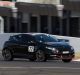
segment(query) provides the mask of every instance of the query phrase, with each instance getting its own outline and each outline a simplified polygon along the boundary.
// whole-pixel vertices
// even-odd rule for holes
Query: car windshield
[[[58,42],[58,39],[57,38],[53,36],[53,37],[47,34],[42,34],[38,35],[35,35],[36,40],[40,42]]]

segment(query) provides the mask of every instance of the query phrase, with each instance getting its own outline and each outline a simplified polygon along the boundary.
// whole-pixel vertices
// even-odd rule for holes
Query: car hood
[[[70,46],[68,43],[64,42],[45,42],[46,45],[53,46]]]
[[[67,44],[69,43],[63,42],[47,42],[44,44],[48,47],[52,47],[58,49],[60,52],[65,51],[71,51],[71,45]]]

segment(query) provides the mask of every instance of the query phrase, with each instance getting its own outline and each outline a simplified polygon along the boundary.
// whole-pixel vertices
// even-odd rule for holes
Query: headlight
[[[51,50],[56,53],[58,53],[58,50],[56,48],[46,47],[47,49]]]
[[[47,47],[45,48],[55,51],[53,50],[57,50],[55,48]]]

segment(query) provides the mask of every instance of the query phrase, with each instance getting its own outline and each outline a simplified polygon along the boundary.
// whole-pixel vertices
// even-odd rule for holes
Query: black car
[[[30,60],[31,61],[45,61],[51,59],[60,59],[64,62],[70,62],[74,57],[74,53],[75,55],[73,47],[69,45],[69,44],[65,42],[61,42],[56,38],[50,35],[51,34],[39,33],[28,33],[26,34],[19,34],[11,36],[10,36],[9,40],[5,42],[2,52],[2,53],[4,60],[10,61],[14,59],[12,58],[26,58]]]

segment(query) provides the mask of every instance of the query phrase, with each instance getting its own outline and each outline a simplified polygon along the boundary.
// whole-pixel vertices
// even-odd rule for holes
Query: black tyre
[[[43,62],[45,62],[47,59],[45,54],[44,51],[40,50],[39,49],[36,53],[36,61]]]
[[[9,49],[5,49],[2,51],[2,55],[4,59],[4,60],[8,61],[12,61],[13,59],[13,57],[11,51]]]
[[[62,59],[62,61],[68,63],[72,61],[72,59]]]

